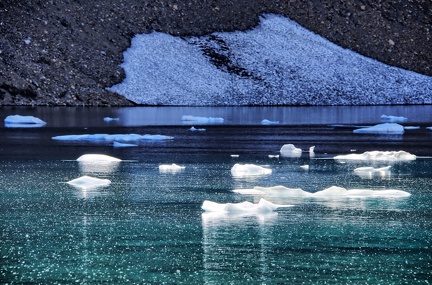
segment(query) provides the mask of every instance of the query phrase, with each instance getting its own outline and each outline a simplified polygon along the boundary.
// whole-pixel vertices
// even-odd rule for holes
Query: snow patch
[[[359,105],[382,104],[432,104],[432,78],[427,76],[387,65],[336,45],[314,33],[307,30],[288,18],[278,15],[267,14],[260,17],[260,24],[252,30],[231,32],[219,32],[199,37],[177,37],[158,32],[147,34],[137,35],[132,39],[131,47],[124,52],[124,62],[120,65],[125,69],[126,76],[123,82],[108,88],[139,104],[156,105],[223,106],[234,105]]]

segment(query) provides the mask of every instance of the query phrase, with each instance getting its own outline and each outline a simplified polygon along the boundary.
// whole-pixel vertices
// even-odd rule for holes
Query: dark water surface
[[[425,129],[432,125],[432,108],[428,106],[394,107],[357,107],[167,108],[1,108],[0,115],[16,114],[37,116],[48,123],[40,128],[0,128],[0,284],[429,284],[432,277],[432,131]],[[341,199],[293,198],[275,195],[263,197],[274,203],[295,205],[268,214],[234,215],[211,215],[200,209],[204,199],[226,204],[245,201],[258,202],[261,196],[235,194],[232,190],[277,185],[313,192],[334,186],[380,190],[397,189],[411,193],[411,197],[382,199],[372,198]],[[111,142],[55,141],[52,136],[97,133],[116,134],[161,134],[175,137],[167,141],[139,141],[137,147],[114,148]],[[332,159],[336,154],[359,153],[371,150],[404,150],[419,156],[414,162],[339,162]],[[379,124],[382,114],[408,117],[408,121],[402,124],[420,126],[417,130],[408,130],[402,135],[361,135],[352,133],[354,126]],[[235,163],[249,163],[272,168],[272,174],[258,177],[234,178],[229,171]],[[122,159],[120,163],[94,167],[77,163],[77,157],[91,153],[107,154]],[[110,186],[88,189],[80,189],[64,183],[84,175],[112,180]],[[182,115],[225,118],[223,123],[199,125],[205,132],[191,132],[189,123],[181,122]],[[352,170],[362,166],[391,166],[390,174],[383,176],[377,175],[367,178],[357,176]],[[268,154],[278,154],[282,145],[291,142],[305,151],[301,158],[269,158]],[[159,172],[159,165],[172,163],[185,166],[184,170],[174,173]],[[316,157],[310,160],[306,150],[314,144]],[[260,125],[263,119],[281,122],[276,125]],[[118,121],[104,122],[103,117],[119,117]],[[308,172],[299,167],[306,164],[310,166]]]

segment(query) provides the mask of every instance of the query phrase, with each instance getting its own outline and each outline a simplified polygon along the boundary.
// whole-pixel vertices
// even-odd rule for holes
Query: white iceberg
[[[383,124],[379,124],[374,126],[362,128],[354,130],[353,131],[354,133],[365,134],[403,134],[404,132],[404,128],[402,125],[395,123],[385,123]]]
[[[369,166],[367,167],[360,167],[356,168],[353,170],[355,174],[362,178],[366,178],[370,179],[377,175],[381,177],[385,177],[390,176],[390,170],[391,166],[387,166],[378,168],[371,167]]]
[[[296,148],[293,144],[286,144],[281,147],[280,152],[281,156],[284,157],[298,158],[301,157],[302,153],[302,151],[300,148]]]
[[[106,179],[101,179],[88,176],[84,176],[65,182],[71,185],[82,189],[86,189],[100,187],[107,186],[112,183],[111,182],[110,180]]]
[[[315,146],[311,146],[309,149],[309,156],[310,158],[314,158],[315,157],[315,153],[314,152]]]
[[[263,195],[266,193],[262,191],[252,188],[250,189],[236,189],[232,190],[232,192],[245,195]]]
[[[268,155],[269,158],[279,158],[279,155]]]
[[[175,173],[184,170],[185,168],[184,166],[180,166],[174,163],[172,164],[164,165],[160,165],[159,167],[159,171],[165,173]]]
[[[288,188],[284,186],[264,187],[257,187],[252,188],[257,191],[265,193],[267,195],[275,197],[294,198],[323,198],[327,199],[336,198],[399,198],[408,197],[412,195],[405,191],[394,189],[377,190],[369,189],[348,189],[341,187],[336,186],[332,186],[323,190],[314,193],[305,191],[299,188]],[[242,192],[237,189],[237,193],[243,194],[247,194],[252,191],[249,188],[248,191]]]
[[[117,158],[111,156],[100,154],[86,154],[81,156],[77,159],[81,172],[86,173],[110,173],[115,172],[118,167],[121,160]]]
[[[103,120],[106,122],[117,121],[121,120],[118,118],[106,117],[105,116]]]
[[[238,203],[224,203],[222,204],[206,200],[202,203],[202,209],[207,212],[215,212],[233,214],[239,214],[243,213],[252,214],[260,214],[269,213],[274,211],[279,208],[284,207],[290,207],[293,205],[282,205],[274,204],[264,199],[260,199],[260,201],[256,204],[247,201]]]
[[[113,147],[119,148],[122,147],[136,147],[139,145],[135,144],[127,143],[122,143],[115,141],[113,143]]]
[[[122,160],[111,156],[100,154],[86,154],[81,156],[77,159],[77,161],[84,162],[118,162]]]
[[[193,126],[188,130],[193,131],[202,131],[200,132],[205,131],[207,130],[204,128],[196,128]]]
[[[339,155],[334,157],[334,159],[339,160],[349,160],[370,161],[409,161],[416,160],[416,155],[411,154],[405,151],[368,151],[361,154],[355,154]]]
[[[266,125],[279,124],[279,121],[271,121],[267,119],[265,119],[261,121],[261,124]]]
[[[264,167],[252,164],[236,164],[231,168],[231,172],[232,176],[237,177],[242,177],[257,176],[268,175],[272,173],[272,170],[268,168],[264,168]]]
[[[52,137],[53,140],[70,141],[91,141],[95,142],[102,141],[106,141],[110,142],[113,141],[124,142],[148,140],[170,140],[174,138],[170,136],[160,135],[153,135],[147,134],[143,135],[135,134],[83,134],[81,135],[64,135]]]
[[[308,171],[310,167],[309,165],[301,165],[300,168],[306,171]]]
[[[205,124],[208,123],[223,123],[224,121],[224,119],[219,117],[206,117],[187,115],[183,115],[181,119],[182,121],[189,122]]]
[[[32,116],[11,115],[5,118],[4,121],[6,127],[15,127],[19,128],[28,127],[41,127],[47,124],[46,123],[46,122],[36,117]]]
[[[399,122],[403,122],[407,121],[407,119],[406,117],[398,116],[386,115],[384,114],[380,116],[381,120],[381,121],[386,122],[396,123]]]
[[[407,130],[416,130],[420,129],[420,126],[404,126],[404,129]]]

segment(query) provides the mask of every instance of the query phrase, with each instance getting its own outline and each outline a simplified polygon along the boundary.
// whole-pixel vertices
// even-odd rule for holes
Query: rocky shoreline
[[[426,0],[400,1],[276,1],[252,0],[226,1],[222,0],[204,1],[140,1],[136,0],[100,1],[61,0],[57,1],[21,1],[5,0],[0,3],[0,99],[1,105],[88,106],[130,106],[136,104],[105,88],[121,83],[125,75],[120,65],[123,60],[123,51],[127,49],[133,36],[138,33],[148,33],[158,31],[178,36],[204,35],[217,31],[247,30],[258,24],[259,16],[265,13],[274,13],[287,16],[307,28],[325,37],[334,43],[390,65],[432,76],[432,54],[429,49],[432,44],[432,3]]]

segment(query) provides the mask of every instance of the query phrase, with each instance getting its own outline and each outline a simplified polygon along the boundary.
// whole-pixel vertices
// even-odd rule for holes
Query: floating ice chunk
[[[201,124],[208,123],[223,123],[224,121],[224,119],[219,117],[204,117],[188,115],[183,115],[181,119],[182,121],[198,123],[203,123]]]
[[[113,143],[113,147],[117,147],[115,148],[122,147],[134,147],[138,146],[137,144],[123,143],[119,143],[121,142],[114,141]]]
[[[266,193],[264,192],[253,188],[251,189],[236,189],[232,190],[232,192],[241,194],[246,195],[263,195]]]
[[[296,158],[301,157],[302,153],[302,151],[300,148],[296,148],[293,144],[286,144],[282,146],[280,150],[280,153],[282,157],[291,157]]]
[[[403,122],[407,121],[407,119],[406,117],[398,116],[387,115],[383,114],[382,116],[381,114],[381,121],[386,122],[396,123],[399,122]]]
[[[237,158],[240,156],[237,154],[231,154],[230,156],[233,158]]]
[[[266,125],[279,124],[279,121],[271,121],[267,119],[265,119],[261,121],[261,124]]]
[[[309,149],[309,157],[311,158],[315,157],[315,153],[314,152],[315,146],[311,146]]]
[[[79,163],[80,168],[83,173],[92,173],[96,172],[103,173],[109,173],[114,172],[117,168],[121,160],[117,158],[106,155],[100,154],[87,154],[80,156],[77,160]]]
[[[382,177],[385,177],[390,175],[390,170],[391,166],[386,166],[384,167],[377,168],[371,167],[360,167],[353,170],[355,174],[362,178],[367,178],[371,179],[372,178],[376,175],[378,175]]]
[[[77,159],[77,161],[84,162],[118,162],[122,160],[111,156],[100,154],[86,154],[81,156]]]
[[[240,177],[257,176],[268,175],[272,173],[271,169],[252,164],[236,164],[232,167],[231,172],[232,176],[236,177]]]
[[[204,128],[196,128],[193,126],[188,130],[193,131],[206,131],[206,129]]]
[[[334,157],[334,159],[341,160],[350,160],[371,161],[409,161],[416,160],[416,155],[411,154],[405,151],[369,151],[361,154],[355,154],[339,155]]]
[[[310,167],[308,166],[310,165],[302,165],[299,167],[306,171],[308,171]]]
[[[106,141],[111,142],[109,141],[127,142],[131,141],[154,140],[170,140],[174,138],[170,136],[160,135],[153,135],[147,134],[143,135],[135,134],[84,134],[82,135],[64,135],[52,137],[53,140],[70,141],[91,141],[95,142],[102,141]]]
[[[322,197],[326,198],[331,197],[336,197],[359,198],[399,198],[411,196],[411,194],[407,192],[400,190],[391,189],[383,190],[359,189],[352,189],[348,190],[341,187],[333,186],[326,189],[317,192],[312,195],[318,197]]]
[[[184,166],[180,166],[176,164],[172,163],[174,164],[166,165],[160,165],[159,167],[159,171],[165,173],[175,173],[184,170],[185,168]]]
[[[4,121],[6,127],[15,127],[19,128],[26,127],[40,127],[46,125],[46,122],[36,117],[32,116],[11,115],[5,118]]]
[[[420,126],[404,126],[404,129],[407,130],[415,130],[420,129]]]
[[[84,176],[77,178],[67,182],[65,182],[73,186],[83,189],[87,189],[91,188],[107,186],[111,183],[111,181],[107,179],[101,179],[88,176]]]
[[[432,130],[432,127],[427,127],[428,130]]]
[[[327,199],[332,198],[396,198],[409,197],[411,194],[405,191],[393,189],[380,190],[364,189],[350,189],[350,190],[340,187],[336,186],[332,186],[323,190],[313,193],[305,191],[299,188],[288,188],[284,186],[275,186],[273,187],[254,187],[253,189],[263,192],[267,195],[280,197],[301,198],[323,198]],[[241,192],[237,192],[241,194]]]
[[[104,119],[102,119],[106,122],[117,121],[121,120],[118,118],[104,117]]]
[[[269,158],[279,158],[279,155],[268,155]]]
[[[206,200],[203,202],[202,209],[208,212],[219,212],[233,214],[243,213],[256,214],[254,213],[260,214],[272,212],[281,207],[289,207],[293,205],[280,205],[274,204],[264,199],[260,199],[260,201],[256,204],[247,201],[238,203],[228,203],[222,204]]]
[[[354,133],[369,134],[403,134],[404,132],[404,127],[401,125],[394,123],[385,123],[383,124],[379,124],[374,126],[362,128],[354,130],[353,131]]]

